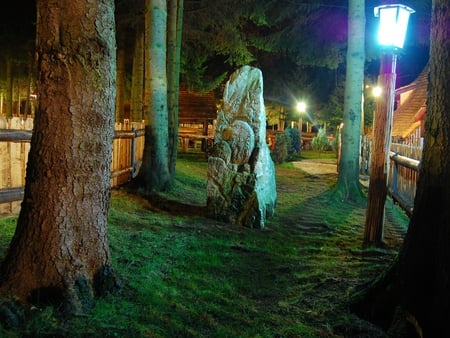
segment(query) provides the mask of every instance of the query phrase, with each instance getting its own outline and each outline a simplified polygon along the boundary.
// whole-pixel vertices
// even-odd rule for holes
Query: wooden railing
[[[388,193],[399,206],[411,217],[413,208],[419,171],[420,162],[422,155],[422,145],[392,143],[389,155],[390,159],[388,179]],[[360,175],[370,176],[370,168],[372,145],[371,139],[367,137],[363,137],[361,142]]]
[[[25,184],[25,173],[32,131],[20,129],[24,125],[23,120],[18,124],[14,117],[7,126],[14,129],[0,129],[0,213],[17,213],[20,209],[20,202],[23,198],[23,188]],[[115,130],[111,169],[111,186],[114,187],[125,183],[134,177],[138,172],[142,162],[144,143],[144,123],[130,123],[126,121],[123,123],[115,123]],[[30,124],[32,126],[32,120]]]
[[[390,170],[388,182],[388,191],[395,202],[399,204],[402,209],[410,216],[412,215],[416,190],[416,186],[418,179],[420,161],[403,156],[391,151],[390,154]]]

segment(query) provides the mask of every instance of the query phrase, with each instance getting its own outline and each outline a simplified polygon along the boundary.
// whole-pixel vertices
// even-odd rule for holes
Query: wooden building
[[[200,93],[190,92],[185,85],[180,85],[179,96],[179,143],[183,151],[187,151],[190,148],[194,147],[206,150],[209,144],[211,146],[214,135],[214,126],[217,116],[217,109],[218,99],[213,91],[205,93]]]
[[[421,139],[424,135],[424,123],[425,119],[428,79],[428,66],[426,66],[419,76],[411,83],[396,90],[396,100],[397,108],[394,112],[393,119],[392,130],[391,134],[393,138],[394,142],[402,143],[406,143],[414,145],[421,145]]]

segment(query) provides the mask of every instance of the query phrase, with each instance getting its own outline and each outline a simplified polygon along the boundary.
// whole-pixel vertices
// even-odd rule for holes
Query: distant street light
[[[301,153],[302,143],[302,130],[303,120],[303,116],[306,112],[306,103],[303,101],[298,101],[296,105],[296,109],[299,114],[299,120],[298,127],[300,142],[300,151]]]
[[[377,98],[381,96],[382,92],[382,88],[379,86],[375,86],[372,91],[372,95]]]
[[[368,198],[364,239],[366,243],[381,243],[383,239],[384,215],[384,206],[387,194],[387,178],[389,170],[389,153],[391,141],[391,130],[394,106],[396,74],[396,59],[397,61],[396,49],[403,47],[407,29],[410,14],[414,13],[414,10],[404,5],[398,4],[390,4],[376,7],[374,11],[375,16],[380,18],[380,23],[378,35],[379,43],[385,47],[385,51],[380,59],[380,73],[378,79],[378,87],[383,88],[380,94],[380,98],[377,102],[373,125],[373,140]]]

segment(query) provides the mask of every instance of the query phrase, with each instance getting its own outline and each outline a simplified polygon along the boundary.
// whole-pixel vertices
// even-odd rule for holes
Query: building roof
[[[419,127],[424,117],[426,110],[427,89],[428,83],[428,64],[415,80],[411,83],[403,87],[397,88],[396,93],[397,109],[394,111],[392,129],[392,136],[405,138],[410,135],[413,131]]]

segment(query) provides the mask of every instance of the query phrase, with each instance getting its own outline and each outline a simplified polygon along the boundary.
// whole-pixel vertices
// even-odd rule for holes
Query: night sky
[[[430,13],[427,12],[427,5],[422,8],[418,8],[415,13],[411,15],[409,27],[404,49],[398,53],[397,72],[397,87],[405,85],[413,81],[422,70],[428,61],[429,41],[429,27]],[[7,1],[3,4],[0,13],[0,38],[7,43],[16,43],[22,40],[34,30],[36,9],[36,0],[16,0],[14,1]],[[371,75],[376,76],[379,67],[376,47],[371,39],[375,40],[375,35],[377,20],[373,16],[373,7],[376,3],[375,0],[366,0],[367,12],[366,10],[367,32],[366,43],[368,47],[368,56],[369,60],[367,70]],[[432,1],[426,0],[427,3]]]

